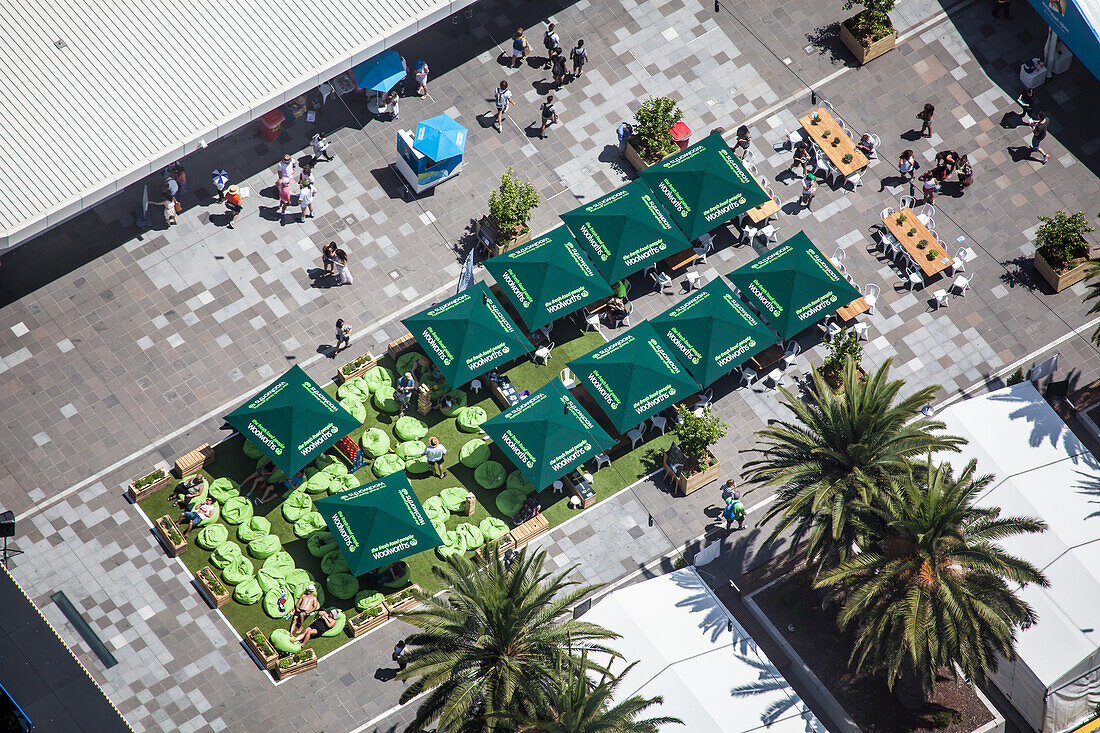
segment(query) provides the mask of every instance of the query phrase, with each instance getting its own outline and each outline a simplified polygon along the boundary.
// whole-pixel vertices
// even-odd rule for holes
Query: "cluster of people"
[[[973,183],[973,169],[967,155],[950,150],[938,151],[935,158],[936,166],[919,177],[922,184],[922,199],[924,203],[934,203],[935,196],[942,184],[948,181],[951,175],[956,175],[960,194]],[[912,150],[905,150],[899,161],[899,171],[904,179],[909,180],[912,192],[914,173],[919,168]]]
[[[572,78],[579,78],[588,59],[583,39],[578,40],[569,53],[567,59],[554,23],[550,23],[544,33],[543,42],[546,54],[542,68],[551,71],[554,88],[560,90],[570,74],[569,61],[572,65]],[[495,118],[493,126],[499,133],[508,109],[514,104],[507,80],[502,80],[494,94],[495,104]],[[510,66],[516,69],[530,53],[531,49],[523,28],[517,28],[512,37],[511,57]],[[559,122],[553,95],[547,94],[540,108],[540,138],[544,138],[548,127]]]
[[[741,500],[740,493],[736,490],[734,479],[728,479],[722,489],[722,497],[724,502],[724,506],[722,510],[722,517],[726,522],[726,532],[732,531],[732,525],[736,521],[738,525],[736,529],[740,530],[744,528],[746,509]]]
[[[322,248],[322,275],[335,275],[337,285],[351,284],[354,282],[348,264],[349,260],[347,252],[336,245],[334,240]]]

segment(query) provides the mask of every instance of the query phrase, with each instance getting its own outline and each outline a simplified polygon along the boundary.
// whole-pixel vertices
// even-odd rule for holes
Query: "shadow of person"
[[[337,348],[333,345],[327,344],[319,344],[316,349],[316,353],[321,354],[331,359],[335,359],[338,352]]]
[[[898,136],[902,139],[911,142],[915,142],[921,140],[922,136],[919,130],[915,129],[911,129]]]
[[[374,678],[382,682],[387,682],[395,679],[399,670],[395,668],[378,667],[374,675]]]
[[[1035,162],[1039,162],[1037,159],[1033,158],[1033,151],[1029,146],[1023,145],[1017,146],[1010,146],[1006,148],[1013,161],[1018,163],[1021,162],[1031,160]]]

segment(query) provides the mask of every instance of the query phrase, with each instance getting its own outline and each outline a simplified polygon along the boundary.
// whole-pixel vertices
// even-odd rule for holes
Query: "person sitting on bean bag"
[[[266,484],[274,473],[276,469],[275,465],[269,459],[266,462],[250,475],[240,482],[240,486],[244,496],[248,497],[254,492],[258,484]],[[247,485],[247,490],[244,490]]]
[[[197,474],[178,484],[174,491],[176,497],[174,501],[179,507],[187,507],[193,499],[202,493],[203,481],[201,474]]]
[[[283,487],[284,484],[267,483],[264,494],[256,501],[262,504],[270,500],[278,489]],[[304,479],[304,471],[299,471],[290,481],[291,485],[295,487],[301,483]]]
[[[211,497],[207,497],[207,499],[199,505],[192,511],[183,511],[177,522],[177,526],[183,527],[182,535],[185,539],[188,534],[193,528],[197,527],[205,520],[213,516],[215,509],[215,500]]]
[[[293,635],[299,630],[303,629],[305,620],[309,615],[318,610],[319,604],[316,595],[316,586],[312,583],[307,585],[304,591],[291,614],[292,620],[289,631]]]
[[[320,636],[334,627],[339,613],[339,611],[323,609],[318,612],[318,616],[311,625],[305,628],[301,633],[296,636],[294,640],[298,643],[303,645],[313,638]]]
[[[454,400],[449,392],[444,392],[436,402],[432,404],[432,409],[445,410],[451,409],[454,405]]]

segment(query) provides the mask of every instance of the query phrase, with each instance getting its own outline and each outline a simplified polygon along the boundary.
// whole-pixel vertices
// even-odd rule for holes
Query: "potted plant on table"
[[[540,196],[535,186],[528,180],[520,181],[515,175],[511,167],[502,176],[499,188],[489,194],[489,215],[478,222],[477,234],[481,242],[488,248],[490,258],[531,240],[531,231],[528,224],[533,209],[538,207],[541,202]]]
[[[850,10],[857,5],[863,6],[863,10],[842,22],[840,26],[840,39],[853,54],[861,65],[894,48],[896,40],[897,33],[890,20],[888,13],[894,9],[895,0],[845,0],[844,10]]]
[[[623,155],[639,172],[679,150],[670,133],[670,128],[683,119],[683,114],[676,102],[668,97],[648,97],[642,101],[635,113],[635,122],[633,135],[626,140]]]
[[[851,359],[860,375],[866,374],[861,366],[862,348],[857,334],[851,329],[846,328],[831,336],[826,336],[824,340],[828,348],[829,352],[818,371],[826,383],[835,391],[843,391],[843,371],[846,360]]]
[[[1057,293],[1086,278],[1092,266],[1090,259],[1090,246],[1084,235],[1095,230],[1089,225],[1082,211],[1071,215],[1059,210],[1052,216],[1038,216],[1041,223],[1036,234],[1036,251],[1034,257],[1034,267]]]
[[[684,496],[709,483],[718,479],[720,472],[720,461],[709,448],[727,433],[728,427],[707,407],[697,412],[682,405],[677,405],[676,409],[679,417],[679,422],[674,429],[677,439],[677,444],[684,457],[684,464],[675,479],[676,494]]]

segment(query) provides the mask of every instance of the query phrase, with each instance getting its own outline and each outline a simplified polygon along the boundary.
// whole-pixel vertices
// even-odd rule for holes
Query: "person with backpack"
[[[739,530],[743,529],[746,514],[746,510],[741,500],[738,492],[734,492],[732,496],[727,502],[722,513],[723,517],[726,521],[726,528],[727,532],[732,531],[732,523],[737,520]]]
[[[529,45],[522,28],[517,28],[512,37],[512,59],[511,64],[514,69],[521,65],[523,59],[529,54],[530,50]]]
[[[545,132],[548,124],[558,124],[558,117],[553,102],[553,95],[547,95],[546,100],[542,105],[541,110],[541,117],[540,138],[545,138]]]
[[[336,341],[335,350],[333,356],[342,349],[350,346],[351,327],[342,319],[337,319],[335,324],[336,332]]]
[[[587,61],[587,52],[584,46],[584,40],[580,39],[570,52],[570,58],[573,65],[573,77],[578,78],[582,75],[583,67]]]
[[[565,81],[567,70],[566,60],[562,51],[560,48],[551,49],[551,62],[552,74],[556,89],[560,90]]]
[[[547,52],[547,56],[543,68],[547,69],[551,68],[553,53],[554,49],[560,49],[560,41],[558,35],[555,31],[555,24],[550,23],[544,33],[543,44]]]
[[[623,121],[618,127],[616,131],[618,142],[620,157],[624,154],[626,144],[628,140],[634,133],[632,125],[630,123]]]
[[[508,88],[508,82],[502,79],[495,93],[496,115],[494,126],[498,133],[501,132],[502,121],[509,106],[513,104],[512,99],[512,95]]]

